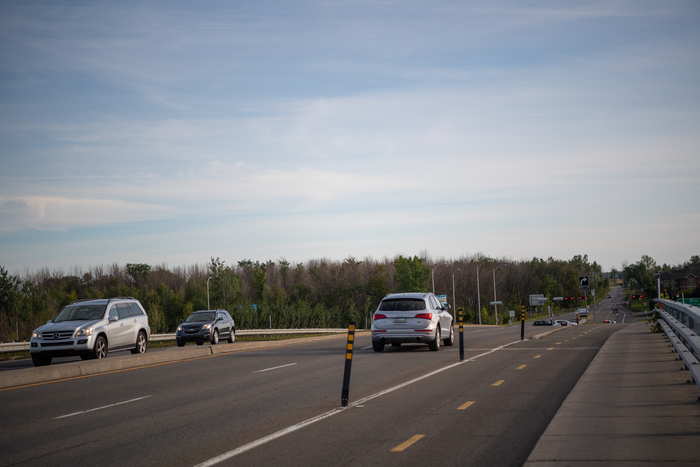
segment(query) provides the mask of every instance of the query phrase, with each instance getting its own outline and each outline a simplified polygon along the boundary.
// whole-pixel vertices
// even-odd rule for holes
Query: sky
[[[305,262],[312,259],[382,258],[428,254],[434,259],[479,254],[514,260],[585,255],[608,270],[649,255],[659,263],[680,264],[700,252],[700,1],[683,1],[325,1],[6,1],[0,2],[0,265],[10,272],[132,263],[179,265],[202,264],[217,256],[232,265],[241,260]]]

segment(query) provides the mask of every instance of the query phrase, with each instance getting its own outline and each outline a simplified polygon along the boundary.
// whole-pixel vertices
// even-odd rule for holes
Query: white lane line
[[[112,404],[83,411],[73,413],[57,417],[54,419],[60,419],[91,412],[121,405],[141,400],[151,397],[153,397],[150,395],[142,397],[133,399]]]
[[[207,467],[212,466],[276,439],[309,425],[325,419],[342,412],[348,408],[359,406],[370,400],[392,392],[462,364],[473,361],[479,358],[523,341],[518,340],[498,347],[460,362],[455,363],[429,373],[385,390],[366,397],[349,404],[348,407],[340,407],[306,420],[300,423],[283,429],[279,431],[218,456],[199,464],[194,467]]]
[[[288,364],[270,368],[265,369],[261,370],[254,371],[253,373],[262,372],[273,370],[290,366],[296,365],[298,363],[290,363],[292,364]]]
[[[359,350],[366,350],[372,348],[372,346],[367,346],[369,347],[362,348]]]

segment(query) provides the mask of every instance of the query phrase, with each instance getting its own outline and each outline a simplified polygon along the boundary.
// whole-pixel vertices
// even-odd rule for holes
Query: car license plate
[[[407,319],[405,318],[397,318],[393,321],[396,323],[406,323],[407,321]]]

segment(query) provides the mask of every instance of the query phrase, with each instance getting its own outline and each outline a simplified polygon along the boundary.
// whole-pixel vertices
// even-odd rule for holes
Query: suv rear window
[[[422,299],[412,299],[403,298],[399,299],[390,299],[382,301],[379,308],[380,311],[417,311],[426,309],[425,301]]]

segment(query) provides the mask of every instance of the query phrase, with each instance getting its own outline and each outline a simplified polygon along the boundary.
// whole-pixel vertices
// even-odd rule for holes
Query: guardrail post
[[[351,321],[348,331],[348,338],[347,342],[344,375],[341,397],[341,406],[345,408],[348,404],[351,369],[353,350],[354,345],[355,323]]]
[[[464,361],[464,349],[463,326],[463,309],[461,306],[458,310],[459,334],[459,344],[460,352],[459,350],[460,357],[460,361]]]

